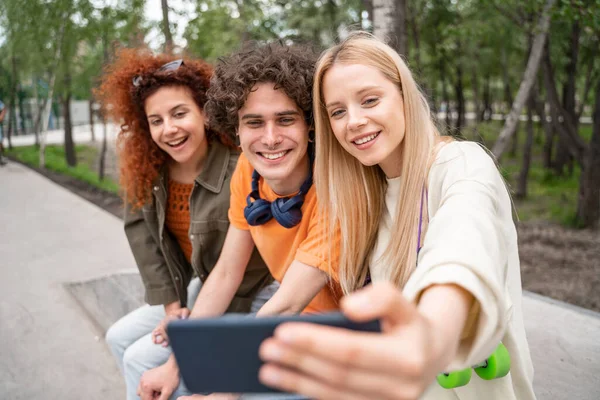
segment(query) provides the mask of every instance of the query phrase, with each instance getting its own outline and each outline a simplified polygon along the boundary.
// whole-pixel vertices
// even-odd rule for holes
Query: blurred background
[[[8,110],[2,125],[8,157],[28,165],[120,217],[121,213],[114,139],[119,131],[113,121],[107,121],[93,95],[104,65],[111,62],[118,47],[147,47],[153,50],[200,57],[212,62],[249,41],[279,40],[309,43],[322,50],[355,29],[367,30],[386,40],[403,55],[422,87],[442,132],[480,142],[492,150],[513,193],[520,239],[524,288],[591,309],[600,310],[600,295],[594,289],[600,282],[600,241],[597,229],[600,218],[600,0],[207,0],[1,0],[0,15],[0,98]]]
[[[102,338],[108,326],[143,302],[143,287],[123,230],[116,143],[120,122],[108,120],[93,94],[105,67],[121,47],[134,47],[204,58],[211,62],[251,41],[281,40],[290,43],[310,43],[320,51],[356,29],[368,30],[389,43],[404,57],[426,95],[441,132],[485,145],[495,156],[513,197],[519,241],[525,322],[536,372],[534,386],[539,399],[600,399],[600,345],[596,339],[600,326],[600,56],[600,0],[42,0],[0,0],[0,100],[7,110],[1,126],[8,164],[0,167],[0,342],[0,399],[122,399],[124,391],[122,378]]]

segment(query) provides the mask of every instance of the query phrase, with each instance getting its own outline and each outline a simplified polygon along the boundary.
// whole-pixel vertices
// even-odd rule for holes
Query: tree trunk
[[[471,82],[473,94],[474,112],[475,117],[474,118],[476,122],[479,122],[479,117],[481,113],[481,103],[480,94],[479,81],[477,73],[476,67],[471,68]]]
[[[91,141],[95,143],[94,117],[93,119],[93,99],[92,94],[90,94],[90,98],[88,103],[89,117],[90,128],[91,136]]]
[[[99,160],[98,175],[100,181],[104,180],[105,174],[105,165],[107,146],[107,134],[106,111],[103,105],[100,111],[101,120],[103,125],[103,135],[101,151],[99,156]],[[105,28],[102,35],[103,57],[105,66],[109,61],[108,41],[108,33],[106,29]]]
[[[511,79],[509,73],[509,69],[507,57],[507,51],[504,46],[502,50],[502,55],[501,60],[502,58],[503,80],[503,87],[505,106],[505,112],[503,112],[505,119],[507,114],[509,113],[514,100],[513,99],[512,91],[510,85],[510,81]]]
[[[593,127],[592,136],[585,158],[585,165],[581,174],[577,212],[577,221],[580,226],[584,227],[597,228],[599,224],[600,214],[600,185],[597,183],[600,182],[600,82],[596,84],[595,103],[593,118]]]
[[[492,151],[496,158],[500,159],[506,148],[509,140],[515,133],[519,116],[526,100],[533,86],[539,67],[546,40],[551,17],[550,11],[556,0],[547,0],[547,1],[537,26],[535,37],[523,79],[521,83],[510,113],[500,134],[493,147]]]
[[[8,148],[12,150],[12,134],[16,133],[17,129],[16,116],[16,107],[18,84],[17,68],[16,61],[16,57],[13,52],[11,59],[12,74],[10,94],[10,105],[8,111],[10,119],[9,120],[9,125],[7,134]]]
[[[165,37],[164,51],[169,54],[172,53],[174,45],[173,42],[170,25],[169,18],[169,9],[168,0],[161,0],[163,19],[163,33]]]
[[[544,142],[542,154],[542,164],[544,169],[550,169],[552,165],[552,156],[554,133],[553,122],[548,121],[548,117],[545,110],[545,101],[541,100],[535,102],[536,112],[544,129]]]
[[[46,136],[52,104],[52,99],[54,91],[54,86],[56,77],[56,73],[62,54],[62,49],[66,27],[69,16],[68,12],[65,12],[61,20],[62,22],[58,36],[58,45],[57,52],[55,56],[54,63],[50,73],[51,73],[49,84],[49,88],[48,97],[46,103],[46,108],[43,117],[43,125],[42,134],[40,135],[39,168],[45,168],[45,154]]]
[[[416,71],[419,76],[423,72],[422,69],[420,47],[420,33],[416,13],[413,7],[413,2],[408,2],[407,7],[407,24],[409,25],[411,32],[414,51],[411,50],[412,57],[415,61]]]
[[[36,148],[39,148],[39,134],[40,124],[41,118],[42,106],[40,106],[40,102],[38,88],[38,77],[34,76],[33,90],[35,102],[35,109],[36,111],[34,125],[33,130],[34,128],[35,144]]]
[[[560,139],[564,140],[567,149],[579,164],[583,166],[584,160],[584,153],[587,146],[575,129],[570,115],[564,111],[560,103],[555,83],[553,67],[550,57],[548,45],[547,45],[543,56],[544,78],[546,92],[551,109],[552,121],[554,128],[558,131]]]
[[[72,125],[70,108],[71,94],[71,81],[70,68],[67,61],[65,64],[65,75],[64,79],[65,91],[62,100],[64,127],[64,145],[66,161],[68,166],[72,167],[76,166],[77,162],[72,132]]]
[[[456,132],[458,134],[460,134],[462,129],[465,125],[465,102],[463,86],[463,74],[461,62],[457,60],[456,71],[457,77],[456,75],[455,91],[457,102],[457,118],[455,126]]]
[[[101,118],[103,126],[103,135],[101,151],[99,157],[99,181],[103,181],[105,177],[105,164],[107,148],[107,124],[105,114],[103,110],[101,113]]]
[[[490,88],[491,80],[489,73],[485,78],[484,92],[483,97],[484,106],[479,118],[479,122],[491,120],[493,111],[492,112],[491,97],[491,92]]]
[[[394,25],[395,21],[395,0],[372,0],[373,8],[373,34],[381,40],[389,44],[394,44],[393,37],[395,33],[395,29]]]
[[[579,21],[574,21],[569,42],[567,48],[568,61],[565,72],[566,80],[563,86],[562,101],[562,106],[566,114],[568,114],[574,129],[577,132],[579,123],[576,108],[576,103],[575,99],[576,93],[576,88],[577,68],[579,53],[579,44],[580,30]],[[557,173],[563,174],[566,166],[572,175],[573,169],[573,158],[567,149],[568,145],[565,138],[561,137],[558,142],[558,147],[554,164]]]
[[[516,198],[523,199],[527,197],[527,191],[528,175],[530,168],[531,159],[534,135],[533,110],[535,107],[536,100],[535,95],[535,88],[534,88],[528,101],[527,110],[526,138],[523,153],[521,169],[517,185]]]
[[[395,23],[394,21],[395,29],[395,45],[394,47],[401,56],[406,60],[408,60],[408,53],[406,27],[406,14],[407,10],[406,5],[406,0],[395,0]]]

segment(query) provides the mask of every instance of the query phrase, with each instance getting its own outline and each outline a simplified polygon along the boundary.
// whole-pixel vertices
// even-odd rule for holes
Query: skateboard
[[[466,369],[452,372],[439,374],[437,377],[438,384],[445,389],[451,389],[467,385],[471,378],[473,369],[479,377],[485,380],[497,379],[506,376],[510,370],[510,356],[508,351],[504,345],[500,343],[490,357],[481,363]]]

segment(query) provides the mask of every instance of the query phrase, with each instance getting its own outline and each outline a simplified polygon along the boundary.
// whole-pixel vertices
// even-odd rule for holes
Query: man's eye
[[[292,124],[295,120],[292,118],[282,118],[280,121],[281,124],[288,125]]]

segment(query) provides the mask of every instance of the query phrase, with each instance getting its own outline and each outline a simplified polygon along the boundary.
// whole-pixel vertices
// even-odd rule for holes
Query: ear
[[[308,138],[309,143],[314,143],[315,141],[315,131],[314,126],[310,126],[312,127],[309,127]]]

